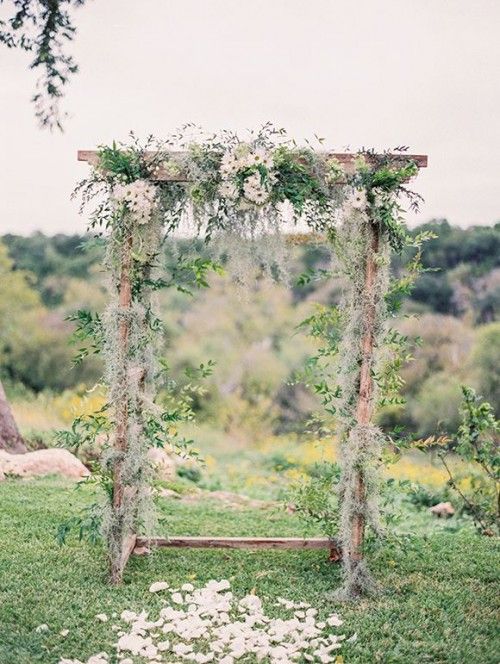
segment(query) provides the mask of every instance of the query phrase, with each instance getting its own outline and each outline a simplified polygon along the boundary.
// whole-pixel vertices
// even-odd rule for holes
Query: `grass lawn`
[[[345,644],[341,651],[345,664],[412,663],[499,664],[500,643],[497,622],[500,596],[498,544],[492,540],[468,534],[439,533],[414,539],[410,549],[377,553],[371,564],[385,591],[375,598],[351,606],[334,606],[327,593],[339,585],[339,568],[325,561],[325,551],[295,552],[245,552],[166,550],[157,552],[147,558],[133,558],[128,565],[124,584],[117,589],[107,586],[105,559],[102,549],[72,540],[61,549],[53,537],[58,524],[90,500],[87,488],[75,491],[72,484],[54,478],[29,481],[9,480],[0,483],[0,664],[57,663],[61,656],[85,659],[102,650],[112,653],[111,645],[116,639],[109,625],[95,621],[96,614],[149,607],[155,615],[161,606],[161,598],[148,592],[151,582],[164,579],[176,587],[187,581],[200,585],[211,579],[230,579],[234,593],[243,596],[254,589],[266,602],[268,616],[276,613],[271,600],[278,596],[309,602],[326,616],[335,608],[344,620],[343,631],[348,637],[357,632],[357,642]],[[262,510],[230,510],[210,501],[191,505],[165,501],[162,508],[171,534],[254,535],[306,535],[304,527],[294,516]],[[39,634],[34,629],[45,622],[50,630]],[[66,638],[58,632],[69,628]]]

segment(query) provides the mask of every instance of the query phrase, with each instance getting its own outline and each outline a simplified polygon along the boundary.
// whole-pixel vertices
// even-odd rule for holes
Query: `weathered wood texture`
[[[394,154],[390,156],[396,161],[406,162],[410,160],[414,161],[419,168],[427,167],[428,163],[428,159],[427,155],[412,155],[411,154]],[[185,174],[171,175],[161,168],[159,168],[153,179],[157,181],[167,181],[186,182],[188,180]],[[335,158],[348,169],[350,165],[353,165],[354,161],[358,155],[355,153],[342,153],[324,152],[328,157]],[[78,150],[78,160],[95,165],[98,163],[98,152],[91,150]],[[145,153],[153,159],[156,153],[155,152]]]
[[[122,249],[119,291],[119,304],[121,312],[119,324],[119,340],[121,364],[120,370],[123,378],[126,381],[128,364],[130,325],[130,317],[126,314],[130,309],[132,301],[131,282],[132,250],[132,236],[125,238]],[[126,453],[128,437],[128,394],[124,389],[120,402],[114,404],[116,423],[116,435],[114,443],[115,450],[122,456]],[[124,487],[122,479],[122,461],[120,460],[115,463],[113,474],[113,508],[117,514],[121,512],[124,500]],[[118,558],[111,561],[111,582],[117,584],[121,582],[123,570],[130,554],[127,550],[128,534],[122,532],[121,554]]]
[[[207,548],[252,549],[328,549],[337,550],[336,542],[327,538],[267,538],[245,537],[212,537],[175,536],[168,538],[162,538],[158,537],[150,538],[137,537],[136,543],[137,547],[151,546],[177,548]]]
[[[131,534],[123,539],[122,546],[121,559],[119,564],[120,570],[120,574],[119,581],[121,581],[122,575],[127,563],[130,556],[135,548],[137,544],[137,538],[135,534]]]
[[[371,221],[368,225],[370,236],[365,265],[364,296],[364,304],[363,319],[364,329],[361,344],[362,357],[359,375],[359,385],[356,412],[356,421],[358,426],[367,426],[371,424],[374,412],[373,396],[374,384],[372,369],[374,351],[376,316],[375,291],[378,268],[377,255],[379,244],[379,228]],[[355,561],[361,560],[363,555],[362,549],[364,541],[365,520],[362,514],[356,513],[353,518],[349,556]],[[362,471],[357,469],[355,480],[355,495],[356,503],[360,505],[366,505],[366,492],[365,481]]]

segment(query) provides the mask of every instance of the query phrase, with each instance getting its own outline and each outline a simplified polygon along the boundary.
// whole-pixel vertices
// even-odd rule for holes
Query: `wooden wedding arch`
[[[279,549],[329,549],[329,559],[336,562],[342,558],[342,552],[337,542],[328,538],[298,538],[210,537],[185,537],[173,536],[166,538],[155,537],[147,538],[131,533],[122,539],[120,559],[111,562],[111,581],[120,584],[124,569],[132,552],[146,552],[150,546],[182,548]],[[362,360],[359,369],[356,410],[356,423],[363,428],[369,426],[373,420],[374,408],[372,396],[374,391],[374,379],[371,371],[375,332],[375,311],[371,295],[374,290],[379,268],[377,257],[379,237],[375,225],[372,221],[369,225],[371,236],[370,248],[364,263],[364,290],[367,295],[363,312],[364,330],[362,341]],[[132,260],[130,244],[122,251],[119,284],[119,305],[124,313],[132,307],[132,292],[130,271]],[[350,556],[353,561],[362,561],[365,521],[361,514],[356,514],[353,525],[350,546]],[[124,396],[122,403],[113,405],[122,416],[117,423],[114,440],[115,449],[119,452],[125,452],[127,443],[127,400]],[[113,477],[113,508],[120,509],[126,493],[134,489],[122,483],[120,464],[116,464]],[[425,155],[393,154],[388,156],[395,162],[413,162],[419,169],[427,167],[429,158]],[[160,167],[155,170],[153,181],[189,182],[187,176],[181,173],[175,175]],[[328,152],[327,157],[336,159],[348,174],[358,156],[354,153],[338,153]],[[130,335],[128,318],[125,314],[120,320],[119,337],[123,353],[127,351]],[[96,166],[99,162],[98,151],[78,150],[78,160]],[[362,503],[365,499],[365,484],[363,475],[358,470],[355,480],[356,500]],[[375,162],[383,156],[373,154],[372,158]],[[154,159],[155,152],[147,155]]]

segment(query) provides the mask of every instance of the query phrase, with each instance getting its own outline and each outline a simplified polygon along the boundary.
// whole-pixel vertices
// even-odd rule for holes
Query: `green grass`
[[[131,558],[122,587],[108,587],[103,549],[72,541],[60,549],[53,538],[57,525],[89,500],[87,490],[74,491],[73,485],[51,478],[31,481],[9,480],[0,483],[0,664],[57,663],[61,656],[85,658],[101,650],[112,651],[113,634],[109,625],[96,622],[95,614],[149,607],[154,614],[161,607],[161,599],[147,591],[152,580],[167,580],[176,587],[188,579],[201,584],[213,578],[230,578],[235,593],[240,596],[254,589],[263,598],[282,596],[296,600],[306,600],[326,615],[335,607],[345,621],[345,634],[358,633],[358,641],[342,648],[345,664],[412,663],[498,664],[499,644],[497,624],[499,588],[497,542],[469,534],[438,533],[414,539],[409,549],[383,551],[372,558],[371,565],[385,591],[377,597],[352,606],[333,606],[327,594],[339,585],[339,568],[325,561],[325,552],[159,551],[148,558]],[[294,516],[272,512],[222,509],[216,502],[187,505],[174,501],[164,504],[163,512],[173,534],[303,535],[307,532]],[[45,622],[51,630],[38,635],[34,628]],[[269,601],[266,607],[271,616],[276,610]],[[58,634],[63,629],[71,630],[65,639]]]

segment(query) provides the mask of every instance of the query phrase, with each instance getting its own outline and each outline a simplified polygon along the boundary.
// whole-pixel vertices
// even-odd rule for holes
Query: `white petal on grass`
[[[130,623],[131,622],[137,618],[137,614],[134,612],[126,610],[124,610],[121,614],[121,620],[125,622]]]
[[[151,585],[149,589],[149,592],[154,593],[159,592],[165,590],[169,588],[169,584],[167,582],[159,581],[152,584]]]
[[[108,616],[104,613],[100,613],[95,616],[96,619],[101,622],[107,622],[108,620]]]
[[[341,647],[344,636],[325,633],[330,628],[343,623],[335,613],[322,623],[318,618],[318,610],[305,603],[280,598],[274,603],[285,611],[285,617],[271,618],[265,614],[262,599],[253,593],[239,600],[232,595],[229,580],[211,580],[203,588],[196,588],[190,583],[184,584],[180,589],[170,590],[170,602],[164,600],[158,619],[150,618],[147,612],[122,611],[121,617],[127,631],[118,631],[116,647],[118,658],[130,653],[134,658],[127,657],[135,664],[166,661],[177,664],[182,662],[232,664],[241,658],[245,660],[250,657],[269,664],[289,664],[301,661],[312,661],[327,664],[335,659],[334,651]],[[100,653],[85,664],[109,664],[104,653]],[[76,660],[68,660],[67,664],[84,664]]]

